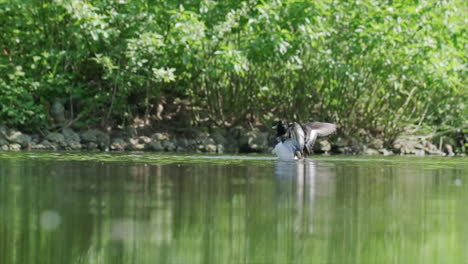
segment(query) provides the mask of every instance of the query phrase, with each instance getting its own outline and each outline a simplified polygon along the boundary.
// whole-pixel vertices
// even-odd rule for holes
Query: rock
[[[205,145],[215,145],[216,143],[211,137],[207,136],[208,137],[204,137],[199,140],[200,144]]]
[[[60,147],[64,148],[67,144],[65,140],[65,138],[63,134],[54,132],[50,132],[46,137],[46,141],[47,140],[50,142],[54,143]]]
[[[453,147],[449,144],[444,144],[443,148],[446,155],[450,156],[454,156],[455,154],[453,150]]]
[[[78,150],[82,148],[80,136],[70,128],[64,128],[62,131],[62,133],[65,139],[66,144],[69,148],[74,150]]]
[[[368,144],[369,147],[375,149],[382,149],[383,147],[383,142],[384,144],[383,140],[376,138],[372,138]]]
[[[52,143],[47,140],[44,140],[38,144],[32,146],[32,149],[41,150],[56,150],[58,149],[57,145],[56,145]]]
[[[380,154],[379,151],[375,150],[377,149],[369,148],[364,148],[363,153],[365,155],[378,155]]]
[[[138,138],[138,142],[141,144],[147,144],[153,141],[152,140],[150,137],[145,136],[141,136]]]
[[[208,153],[216,153],[217,151],[217,146],[214,144],[206,144],[208,145],[204,145],[204,151]]]
[[[224,146],[222,144],[218,144],[217,146],[216,144],[216,152],[220,154],[223,154],[224,152]]]
[[[384,148],[378,150],[380,154],[385,155],[383,156],[388,156],[393,155],[393,152],[388,150]]]
[[[159,133],[155,133],[150,137],[154,140],[159,141],[168,140],[169,138],[167,134]]]
[[[424,152],[425,150],[426,154],[433,155],[443,155],[443,152],[438,149],[436,145],[435,145],[430,142],[426,142],[425,145]]]
[[[111,143],[110,148],[111,150],[124,151],[126,149],[128,144],[127,143],[124,139],[120,138],[114,138]]]
[[[164,150],[171,152],[175,151],[176,149],[176,145],[172,142],[168,140],[165,140],[161,142],[162,147],[163,145]]]
[[[8,129],[8,128],[2,125],[0,125],[0,137],[2,137],[6,138],[9,130]]]
[[[132,138],[128,139],[129,144],[127,144],[126,149],[133,150],[142,150],[146,148],[145,144],[140,143],[140,139],[138,138]]]
[[[187,139],[187,148],[194,151],[198,148],[198,144],[196,140],[194,139]]]
[[[365,147],[357,138],[351,138],[350,141],[349,141],[352,154],[359,154],[363,152]]]
[[[128,141],[130,144],[131,145],[137,145],[139,142],[138,138],[129,138]]]
[[[183,147],[178,146],[176,152],[183,152],[181,153],[186,152],[188,151]]]
[[[8,145],[8,141],[5,139],[1,137],[1,134],[0,137],[0,146]]]
[[[395,140],[393,144],[393,148],[394,152],[402,154],[416,154],[417,148],[418,143],[412,140],[402,137],[400,137]]]
[[[190,144],[189,145],[189,140],[188,140],[185,138],[178,138],[177,140],[176,138],[176,143],[178,151],[179,151],[179,148],[183,148],[183,149],[187,148]]]
[[[32,141],[31,137],[28,135],[27,135],[15,130],[10,130],[6,137],[7,140],[11,143],[18,144],[23,147],[27,147],[27,146],[31,145]]]
[[[8,143],[7,137],[7,133],[8,129],[5,127],[4,126],[0,126],[0,146],[7,145]]]
[[[268,138],[269,134],[265,132],[261,132],[257,130],[252,130],[254,131],[250,131],[245,134],[241,136],[240,143],[240,147],[242,151],[247,152],[262,152],[267,151],[267,150],[269,146],[268,142]]]
[[[91,129],[82,133],[81,136],[82,141],[86,144],[88,149],[94,149],[98,147],[102,150],[108,149],[109,143],[110,143],[110,139],[109,135],[101,131],[95,129]],[[93,146],[96,145],[96,147]],[[94,144],[89,144],[92,143]]]
[[[33,134],[29,136],[31,136],[31,143],[32,145],[37,144],[42,140],[41,136],[40,136],[37,134]]]
[[[161,152],[164,151],[164,147],[162,146],[161,142],[157,141],[153,141],[155,142],[152,142],[146,145],[146,149],[153,151]]]
[[[418,156],[425,156],[425,151],[421,149],[417,150],[416,149],[415,154]]]
[[[1,147],[0,145],[0,150],[3,151],[8,151],[9,150],[9,146],[7,145],[2,145]]]
[[[144,150],[146,148],[145,144],[135,144],[133,145],[134,144],[130,145],[131,149],[134,150]]]
[[[13,151],[17,151],[21,150],[21,145],[17,143],[13,143],[9,145],[9,150]]]
[[[227,137],[225,131],[225,130],[220,129],[216,129],[211,135],[211,136],[216,144],[225,145],[227,144]]]
[[[93,142],[88,142],[86,145],[86,149],[92,151],[94,151],[98,149],[98,144],[97,144]]]
[[[329,141],[325,139],[321,139],[317,141],[316,141],[313,148],[314,152],[323,153],[329,153],[331,150],[331,145]]]

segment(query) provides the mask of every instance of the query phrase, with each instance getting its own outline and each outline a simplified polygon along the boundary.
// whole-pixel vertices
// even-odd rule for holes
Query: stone
[[[167,134],[159,133],[154,133],[151,137],[152,139],[157,141],[161,141],[169,139],[169,138]]]
[[[421,149],[417,149],[419,150],[416,150],[414,154],[417,156],[425,156],[425,151]]]
[[[17,151],[21,150],[21,145],[17,143],[13,143],[9,145],[9,150],[13,151]]]
[[[138,142],[141,144],[147,144],[153,141],[152,140],[150,137],[145,136],[141,136],[138,138]]]
[[[227,144],[226,134],[224,130],[220,129],[216,129],[211,135],[211,137],[214,141],[216,144],[225,145]]]
[[[86,149],[92,151],[97,150],[98,148],[98,144],[97,144],[93,142],[88,142],[86,145]]]
[[[242,151],[247,152],[263,152],[267,150],[269,146],[269,140],[268,142],[269,133],[256,130],[254,130],[246,133],[247,134],[242,135],[239,144],[240,142],[240,147]]]
[[[383,156],[388,156],[393,155],[393,152],[384,148],[378,150],[380,154],[385,155]]]
[[[70,128],[64,128],[62,131],[62,135],[64,136],[67,149],[78,150],[82,148],[80,136]]]
[[[126,149],[133,150],[142,150],[146,148],[145,144],[142,144],[140,140],[140,138],[134,138],[136,137],[128,139],[129,144],[127,144]]]
[[[10,130],[6,138],[10,143],[13,143],[18,144],[23,147],[25,147],[31,144],[32,142],[32,140],[30,136],[22,133],[19,131],[14,130]]]
[[[52,143],[47,140],[43,140],[38,144],[32,146],[32,149],[43,150],[56,150],[58,149],[57,145],[56,145]]]
[[[178,146],[176,152],[182,152],[180,153],[187,152],[187,149],[183,148],[185,147]]]
[[[383,144],[384,144],[383,140],[376,138],[372,138],[368,144],[369,147],[375,149],[381,149],[383,148]]]
[[[124,151],[127,147],[127,143],[124,139],[120,138],[114,138],[111,143],[110,148],[112,150],[120,151]]]
[[[82,149],[82,145],[81,143],[73,142],[69,142],[68,145],[69,148],[73,150],[78,150]]]
[[[161,142],[157,141],[153,141],[155,142],[152,142],[146,145],[146,149],[148,150],[160,152],[164,151],[164,147],[162,146]]]
[[[207,144],[209,145],[205,145],[204,148],[205,152],[212,153],[216,153],[217,151],[217,146],[214,144]]]
[[[131,144],[130,146],[131,150],[144,150],[146,148],[145,144],[141,144],[140,143],[136,144]]]
[[[325,153],[329,153],[331,150],[331,145],[329,141],[325,139],[321,139],[317,141],[316,141],[313,148],[314,150],[315,151]]]
[[[205,137],[201,138],[199,142],[201,143],[199,144],[206,145],[212,145],[216,144],[215,140],[210,137]]]
[[[50,142],[55,143],[59,146],[63,148],[63,147],[67,146],[64,135],[60,133],[55,132],[51,132],[46,136],[46,140],[47,140]]]
[[[82,133],[81,136],[83,143],[87,144],[87,148],[90,149],[90,145],[92,147],[95,145],[101,149],[102,150],[103,150],[107,149],[110,143],[110,138],[108,134],[103,132],[96,129],[91,129]],[[93,143],[91,145],[88,143]]]
[[[164,150],[171,152],[175,151],[176,149],[176,145],[172,142],[168,140],[165,140],[161,142],[162,146],[163,146]]]
[[[339,147],[337,148],[337,152],[341,154],[353,154],[351,148],[347,146],[343,146],[345,147]]]
[[[37,134],[33,134],[29,136],[31,136],[31,142],[32,146],[33,144],[37,144],[42,140],[41,136],[40,136]]]
[[[0,146],[8,145],[8,141],[0,136]]]
[[[184,148],[184,149],[188,147],[190,144],[189,145],[189,140],[188,140],[185,138],[178,138],[176,141],[176,143],[179,151],[179,148]]]
[[[365,155],[378,155],[380,154],[378,150],[371,148],[364,148],[363,153]]]
[[[8,151],[9,150],[9,146],[7,145],[1,145],[0,148],[1,151]]]
[[[75,141],[80,142],[81,139],[80,138],[79,134],[74,131],[73,129],[69,128],[63,128],[62,130],[62,134],[63,134],[66,140],[71,141]]]
[[[8,128],[2,125],[0,125],[0,137],[2,137],[6,138],[8,134],[8,130],[9,132]]]
[[[131,145],[135,145],[139,143],[139,142],[138,138],[129,138],[128,140],[130,144]]]
[[[223,154],[224,152],[224,146],[222,144],[218,144],[217,146],[216,144],[216,152],[220,154]]]
[[[453,147],[449,144],[444,144],[443,148],[446,155],[450,156],[454,156],[455,154],[453,150]]]

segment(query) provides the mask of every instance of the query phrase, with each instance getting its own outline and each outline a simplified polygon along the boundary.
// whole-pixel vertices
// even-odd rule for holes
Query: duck
[[[276,130],[278,143],[275,147],[274,151],[280,159],[302,159],[313,153],[313,146],[317,138],[327,136],[335,132],[336,130],[336,125],[332,123],[320,122],[310,122],[302,124],[294,122],[290,123],[285,120],[280,120],[271,127]]]

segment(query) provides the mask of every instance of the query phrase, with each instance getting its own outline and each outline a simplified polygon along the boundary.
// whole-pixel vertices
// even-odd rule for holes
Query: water
[[[278,162],[270,157],[248,156],[178,156],[149,154],[55,153],[0,153],[0,263],[159,263],[166,264],[255,263],[468,263],[468,158],[382,158],[318,157],[305,162]]]

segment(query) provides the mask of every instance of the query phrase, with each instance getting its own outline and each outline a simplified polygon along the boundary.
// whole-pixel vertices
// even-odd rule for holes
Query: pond
[[[70,153],[0,152],[0,263],[139,263],[188,264],[239,263],[466,263],[468,256],[468,158],[446,158],[322,156],[299,162],[278,162],[273,157],[247,156],[165,155],[149,153]]]

